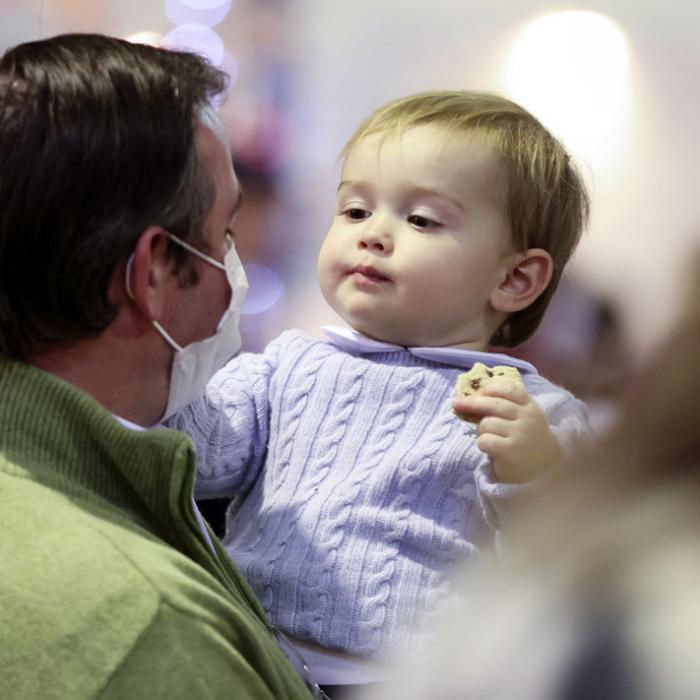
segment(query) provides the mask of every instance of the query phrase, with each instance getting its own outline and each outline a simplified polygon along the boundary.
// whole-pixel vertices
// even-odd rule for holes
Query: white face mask
[[[168,232],[169,238],[203,260],[225,272],[231,289],[231,300],[219,323],[215,334],[202,340],[194,342],[184,347],[179,346],[157,321],[152,321],[155,328],[175,351],[172,367],[168,401],[161,422],[186,406],[201,395],[212,376],[220,369],[240,350],[241,340],[239,325],[242,306],[248,289],[248,284],[244,269],[233,244],[233,242],[222,263],[205,254]],[[126,274],[126,286],[128,294],[133,298],[130,287],[130,272],[133,254],[127,263]]]

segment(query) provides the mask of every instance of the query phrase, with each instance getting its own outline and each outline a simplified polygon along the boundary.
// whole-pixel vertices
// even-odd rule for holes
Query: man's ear
[[[514,254],[506,271],[505,277],[492,293],[490,300],[494,309],[504,313],[514,313],[527,307],[535,301],[547,287],[552,277],[553,271],[553,262],[549,253],[542,249],[534,248]]]
[[[131,263],[126,272],[132,302],[138,307],[146,318],[153,321],[159,321],[162,316],[167,282],[172,280],[172,260],[167,257],[167,234],[163,228],[156,226],[151,226],[145,230],[139,238],[133,251]]]

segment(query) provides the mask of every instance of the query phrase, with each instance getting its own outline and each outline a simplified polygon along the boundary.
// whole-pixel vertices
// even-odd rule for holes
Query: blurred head
[[[652,491],[667,484],[685,483],[690,493],[700,494],[700,422],[697,407],[700,390],[700,363],[696,360],[700,350],[700,254],[693,264],[688,294],[674,328],[630,388],[622,403],[620,419],[604,437],[593,456],[584,455],[566,476],[566,482],[574,476],[583,462],[588,460],[586,480],[591,480],[593,489],[611,491],[616,496],[632,496],[641,491]]]
[[[363,141],[374,135],[384,140],[415,127],[430,125],[442,131],[447,138],[466,136],[492,149],[500,166],[500,180],[492,183],[493,191],[498,197],[514,249],[520,251],[537,248],[548,252],[553,262],[551,279],[545,289],[528,307],[511,314],[490,340],[495,345],[514,346],[526,340],[537,328],[559,281],[564,268],[579,240],[589,214],[589,201],[585,186],[574,164],[562,145],[535,117],[518,105],[502,97],[488,93],[464,91],[442,91],[417,94],[396,100],[378,109],[363,122],[342,151],[346,160]],[[455,170],[462,164],[455,160]]]
[[[696,359],[700,350],[700,254],[692,267],[690,292],[673,330],[627,389],[620,402],[618,419],[595,443],[577,453],[541,487],[538,497],[532,500],[522,531],[524,540],[545,560],[557,559],[563,543],[594,541],[595,564],[604,563],[616,571],[621,566],[619,552],[620,540],[636,541],[632,531],[619,529],[614,539],[607,520],[635,509],[638,504],[649,500],[658,504],[663,503],[670,492],[680,493],[691,505],[691,520],[679,512],[675,525],[700,532],[700,516],[696,505],[700,496],[700,422],[696,405],[700,394],[700,364]],[[665,531],[656,520],[651,526],[662,536]],[[613,552],[610,557],[602,557],[604,549]],[[591,566],[591,561],[582,558],[582,566]],[[603,523],[593,531],[590,522]]]
[[[169,51],[98,35],[65,35],[16,46],[0,59],[0,352],[23,360],[56,345],[100,334],[116,316],[117,309],[107,295],[116,267],[124,263],[144,229],[156,224],[204,252],[209,252],[201,228],[215,200],[214,184],[204,175],[194,137],[198,122],[210,123],[206,116],[208,102],[226,89],[225,75],[194,54]],[[183,283],[195,281],[191,254],[171,241],[168,250],[176,270],[180,269]]]

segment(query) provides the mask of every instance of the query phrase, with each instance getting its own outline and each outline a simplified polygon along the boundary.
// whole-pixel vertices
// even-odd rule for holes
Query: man
[[[157,49],[97,35],[68,35],[17,46],[0,59],[0,529],[0,695],[3,699],[158,698],[308,698],[312,696],[287,660],[255,597],[197,513],[191,497],[196,463],[189,439],[173,430],[149,429],[197,395],[213,372],[239,349],[238,320],[246,284],[232,241],[232,223],[241,195],[221,126],[207,104],[225,89],[224,75],[194,55]]]

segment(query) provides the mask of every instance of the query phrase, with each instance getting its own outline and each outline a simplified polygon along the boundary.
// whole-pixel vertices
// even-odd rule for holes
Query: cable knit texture
[[[199,497],[230,496],[235,499],[229,511],[224,544],[259,596],[273,624],[294,637],[354,655],[376,657],[393,650],[418,650],[424,640],[419,630],[429,618],[445,609],[452,568],[483,546],[492,546],[495,532],[507,524],[528,488],[494,482],[486,456],[476,447],[476,427],[454,416],[451,406],[456,377],[465,368],[421,358],[404,349],[361,355],[290,330],[271,343],[262,355],[242,354],[215,376],[205,398],[193,403],[169,423],[193,436],[201,464],[197,490]],[[570,394],[535,373],[524,374],[526,389],[543,409],[564,449],[589,431],[584,406]]]

